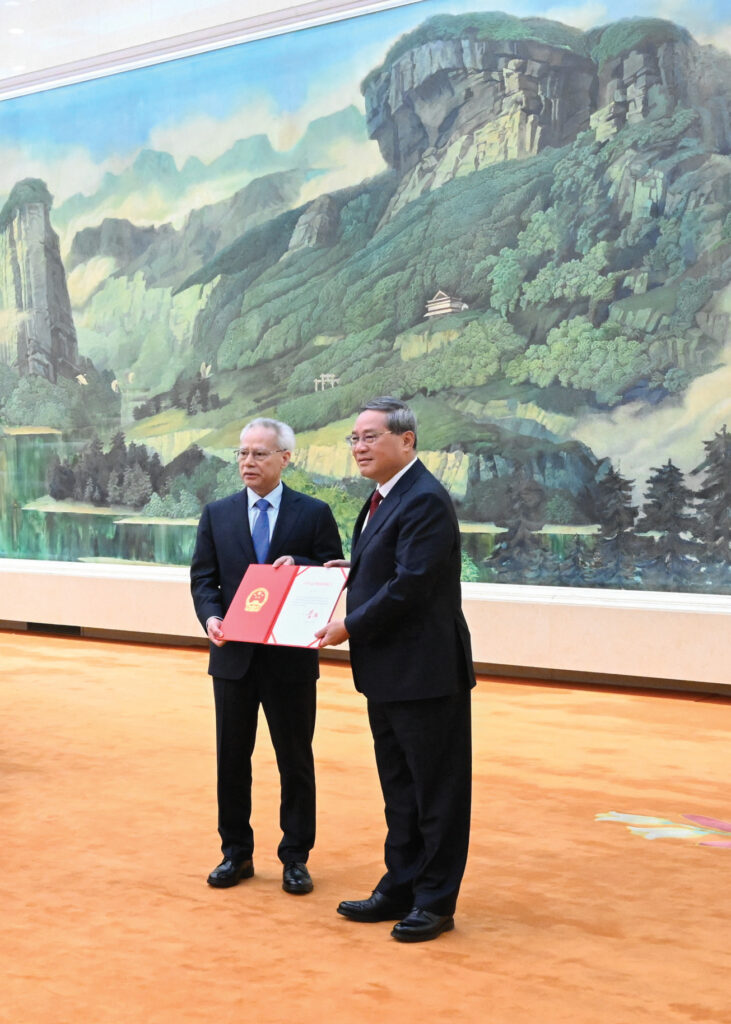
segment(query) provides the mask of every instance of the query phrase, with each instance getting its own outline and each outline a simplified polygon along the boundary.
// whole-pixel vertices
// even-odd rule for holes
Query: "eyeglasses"
[[[393,431],[388,430],[384,430],[379,432],[367,432],[361,435],[353,434],[346,436],[345,440],[352,448],[360,444],[370,447],[382,436]]]
[[[272,450],[258,449],[238,448],[232,451],[236,460],[241,459],[245,460],[250,456],[257,462],[262,462],[276,452],[282,452],[286,449],[278,449]]]

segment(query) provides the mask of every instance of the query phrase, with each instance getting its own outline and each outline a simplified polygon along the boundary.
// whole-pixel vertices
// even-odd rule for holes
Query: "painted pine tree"
[[[545,524],[546,493],[543,487],[521,466],[511,477],[506,489],[504,517],[496,516],[496,524],[508,528],[499,537],[492,554],[486,560],[487,565],[497,569],[501,581],[521,583],[545,582],[553,577],[553,557],[544,547],[538,532]]]
[[[630,587],[638,582],[635,560],[637,544],[632,530],[639,509],[632,502],[632,489],[634,481],[626,479],[612,467],[599,483],[598,517],[600,528],[600,534],[597,550],[597,560],[595,583],[602,586]]]
[[[699,555],[702,551],[700,544],[694,539],[695,518],[692,512],[694,497],[692,490],[686,486],[684,473],[669,459],[665,466],[652,468],[652,474],[647,483],[641,518],[637,523],[637,532],[646,534],[644,545],[648,557],[640,562],[644,586],[649,589],[675,589],[678,583],[688,584],[697,580],[699,569]]]
[[[705,546],[707,583],[715,589],[731,587],[731,438],[725,425],[715,434],[713,439],[704,442],[705,459],[692,471],[693,475],[703,474],[702,483],[696,494],[697,519],[696,533]]]
[[[574,536],[569,549],[564,558],[560,560],[557,569],[557,582],[563,586],[573,586],[577,587],[595,585],[596,573],[592,553],[587,548],[582,537]]]

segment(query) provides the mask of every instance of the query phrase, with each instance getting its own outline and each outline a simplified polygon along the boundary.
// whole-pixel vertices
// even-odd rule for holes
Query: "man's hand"
[[[207,623],[207,634],[211,643],[218,647],[222,647],[227,642],[220,627],[221,627],[222,620],[217,617],[211,617]]]
[[[323,566],[329,568],[334,567],[349,568],[351,564],[349,560],[343,559],[336,559],[328,561],[326,561]]]
[[[273,568],[277,568],[284,565],[288,565],[290,566],[295,565],[295,561],[293,556],[287,555],[282,555],[277,558],[272,564]]]
[[[343,620],[334,620],[315,633],[315,637],[319,639],[319,647],[334,646],[341,644],[348,639],[349,635]],[[328,563],[329,566],[334,563]]]

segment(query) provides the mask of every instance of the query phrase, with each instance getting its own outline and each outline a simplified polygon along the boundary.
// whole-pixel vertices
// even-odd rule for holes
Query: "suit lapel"
[[[285,543],[296,520],[296,509],[299,499],[299,495],[283,484],[282,498],[274,530],[271,537],[269,551],[268,560],[274,560],[285,548]],[[234,496],[235,510],[234,514],[236,535],[246,558],[249,563],[257,563],[257,558],[251,537],[248,509],[248,492],[245,488]]]
[[[368,546],[378,535],[396,511],[401,502],[403,495],[415,484],[421,473],[422,464],[418,461],[404,476],[400,478],[388,495],[383,500],[364,532],[358,534],[353,546],[351,562],[351,572],[357,565]],[[356,530],[360,526],[360,531],[367,515],[370,502],[370,496],[356,522]]]
[[[281,553],[286,552],[286,542],[296,518],[296,507],[299,501],[299,494],[292,490],[288,486],[283,484],[282,496],[274,530],[271,537],[268,560],[273,560]]]
[[[236,537],[240,544],[245,557],[249,563],[257,561],[251,537],[248,512],[248,492],[245,488],[234,496],[234,512]]]
[[[365,522],[369,511],[371,496],[369,496],[366,500],[358,515],[354,525],[353,534],[353,538],[351,548],[351,558],[353,557],[357,545]]]

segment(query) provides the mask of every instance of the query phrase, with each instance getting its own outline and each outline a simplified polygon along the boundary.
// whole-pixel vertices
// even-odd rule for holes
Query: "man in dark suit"
[[[379,485],[362,509],[354,528],[345,620],[335,620],[319,632],[322,646],[348,641],[355,686],[366,696],[377,766],[384,799],[387,828],[385,858],[387,870],[369,899],[342,901],[337,912],[355,921],[397,920],[391,935],[401,942],[427,941],[454,927],[454,911],[467,857],[471,798],[470,691],[475,682],[468,629],[461,610],[461,558],[458,522],[448,493],[416,457],[416,420],[410,408],[394,398],[380,398],[365,404],[348,439],[361,474]]]
[[[191,567],[191,587],[196,613],[210,640],[209,674],[213,676],[216,717],[218,821],[223,860],[208,876],[209,885],[225,889],[253,875],[253,834],[251,826],[251,758],[255,743],[259,705],[263,706],[277,760],[281,785],[280,824],[283,834],[277,853],[283,865],[283,889],[292,894],[308,893],[314,888],[306,865],[315,837],[315,784],[312,748],[316,709],[317,651],[225,641],[220,624],[250,563],[319,565],[343,555],[338,529],[328,504],[283,485],[281,476],[295,446],[291,427],[271,419],[256,419],[243,428],[236,456],[245,490],[206,505],[201,516]]]

